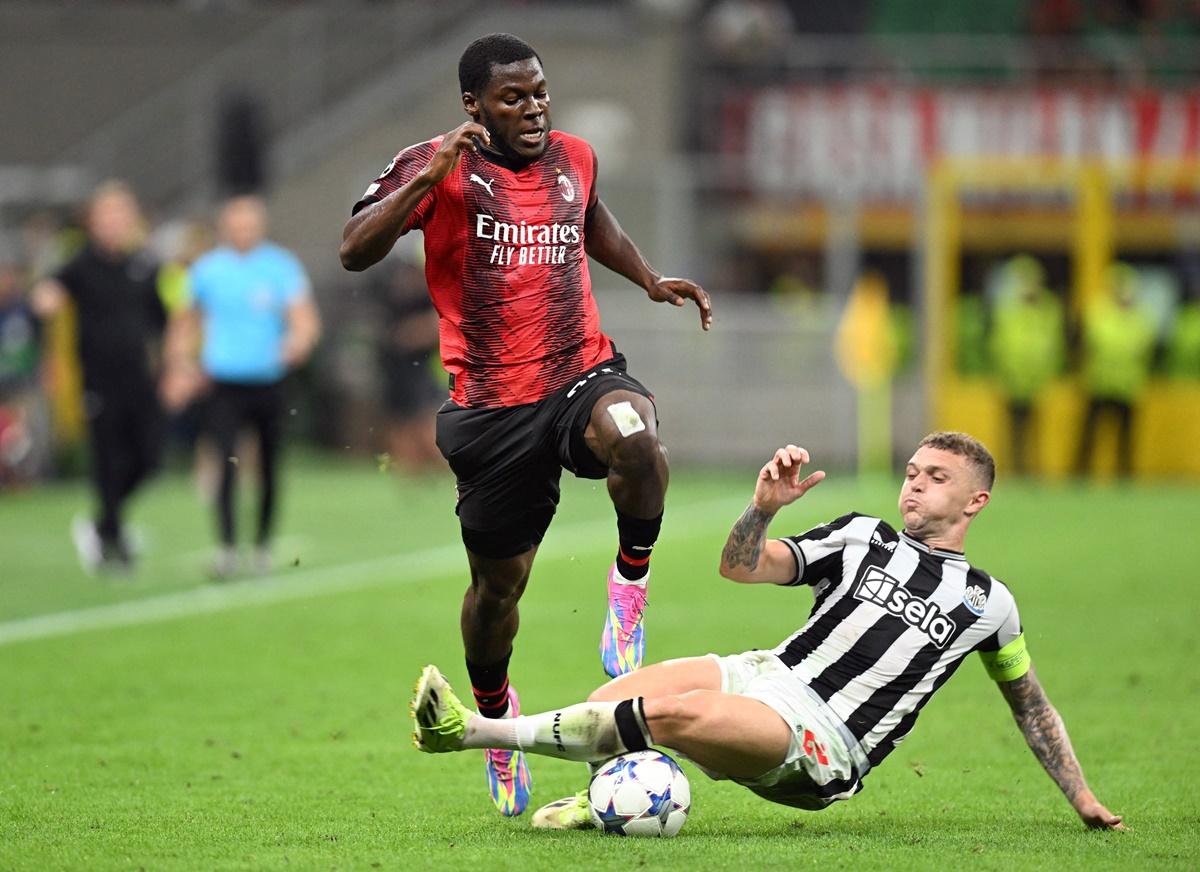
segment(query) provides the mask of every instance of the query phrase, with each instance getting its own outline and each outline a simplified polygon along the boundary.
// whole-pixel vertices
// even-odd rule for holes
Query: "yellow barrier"
[[[957,311],[965,221],[961,200],[964,192],[1065,193],[1070,195],[1072,275],[1068,311],[1077,316],[1090,295],[1103,285],[1103,275],[1117,248],[1114,195],[1120,192],[1200,192],[1200,162],[1147,160],[1114,165],[1090,160],[1027,159],[945,159],[932,167],[927,182],[927,219],[925,243],[926,300],[925,369],[930,401],[930,418],[939,429],[968,430],[993,449],[1000,467],[1012,467],[1007,414],[1002,396],[987,380],[958,376],[953,365],[957,358]],[[1152,383],[1139,404],[1134,425],[1134,472],[1139,475],[1200,477],[1200,384],[1159,381]],[[1066,377],[1046,390],[1037,403],[1031,468],[1054,478],[1073,473],[1086,400],[1075,379]],[[1115,435],[1109,422],[1103,422],[1096,438],[1097,474],[1111,474],[1115,467]],[[1170,203],[1164,203],[1160,212],[1170,212]]]
[[[1133,473],[1151,477],[1200,477],[1200,384],[1160,380],[1149,385],[1135,413],[1133,443]],[[1028,468],[1038,474],[1057,480],[1074,474],[1085,409],[1085,397],[1074,379],[1062,379],[1047,388],[1036,405]],[[970,432],[989,447],[1002,470],[1014,467],[1007,412],[1002,394],[987,379],[951,377],[942,381],[935,419],[937,428]],[[1096,437],[1093,465],[1089,472],[1103,478],[1116,474],[1116,423],[1103,419]]]

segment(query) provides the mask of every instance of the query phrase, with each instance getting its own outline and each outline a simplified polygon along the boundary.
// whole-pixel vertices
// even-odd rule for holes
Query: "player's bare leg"
[[[624,700],[640,696],[647,699],[673,695],[679,695],[696,690],[721,691],[721,669],[712,657],[689,657],[669,660],[647,666],[613,679],[590,694],[588,698],[589,702]]]
[[[519,626],[518,603],[525,590],[537,547],[510,558],[489,558],[467,551],[472,581],[464,596],[461,614],[461,628],[466,656],[469,662],[483,665],[497,663],[509,657]]]
[[[535,547],[521,554],[506,558],[489,558],[467,551],[472,581],[464,596],[460,620],[468,671],[477,707],[482,717],[494,719],[516,717],[519,713],[519,699],[508,678],[508,666],[519,625],[518,602],[525,589],[537,549]],[[519,815],[527,807],[531,786],[531,777],[523,754],[506,749],[493,749],[485,752],[485,766],[490,796],[500,812],[507,816]]]
[[[658,439],[654,405],[647,397],[632,391],[619,390],[605,393],[594,403],[585,436],[589,449],[608,466],[607,486],[618,518],[619,549],[608,579],[609,607],[601,643],[601,656],[605,671],[613,677],[638,669],[644,657],[645,644],[642,620],[646,601],[650,556],[659,533],[669,475],[666,452]]]
[[[761,701],[749,697],[708,690],[695,690],[683,694],[645,699],[643,709],[653,742],[677,750],[705,769],[732,777],[755,778],[780,765],[785,761],[792,738],[791,728],[778,713]]]

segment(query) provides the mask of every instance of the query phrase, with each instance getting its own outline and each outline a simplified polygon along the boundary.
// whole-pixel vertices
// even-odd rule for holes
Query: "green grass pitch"
[[[768,804],[732,784],[711,782],[686,763],[694,794],[693,814],[678,839],[658,841],[532,831],[526,818],[501,820],[485,795],[479,753],[426,757],[409,745],[408,693],[422,663],[436,662],[460,688],[466,685],[456,616],[465,579],[448,478],[398,482],[368,463],[307,459],[287,468],[277,574],[220,586],[203,582],[211,521],[182,475],[161,479],[138,502],[134,520],[146,531],[144,571],[130,581],[88,579],[77,568],[65,533],[72,514],[87,505],[82,485],[0,497],[0,869],[689,869],[1131,869],[1200,867],[1200,541],[1197,491],[1174,486],[1063,488],[1000,484],[967,543],[970,559],[1011,584],[1042,681],[1064,717],[1093,788],[1131,827],[1125,834],[1086,832],[1028,752],[1001,698],[976,662],[968,663],[928,707],[913,734],[868,780],[861,796],[815,815]],[[714,571],[724,535],[746,502],[755,469],[715,473],[678,468],[672,483],[663,538],[656,553],[647,632],[651,659],[772,646],[802,623],[812,600],[808,591],[738,587]],[[512,673],[528,712],[580,699],[602,679],[596,648],[604,611],[604,577],[616,542],[612,514],[602,484],[564,481],[564,500],[526,593]],[[775,521],[774,534],[792,533],[852,509],[894,517],[896,482],[861,483],[836,475]],[[564,796],[581,786],[582,765],[534,759],[535,804]]]

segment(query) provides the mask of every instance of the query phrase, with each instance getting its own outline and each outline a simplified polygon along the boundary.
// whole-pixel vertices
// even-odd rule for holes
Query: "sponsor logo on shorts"
[[[982,616],[986,607],[987,601],[987,597],[982,587],[974,585],[965,590],[963,598],[963,603],[971,612],[977,616]]]
[[[624,375],[623,373],[608,367],[603,367],[589,373],[574,384],[567,394],[568,399],[573,398],[580,388],[584,387],[589,381],[602,374]]]
[[[868,568],[858,583],[854,592],[855,598],[881,607],[910,626],[926,634],[937,647],[944,649],[957,629],[955,622],[941,611],[937,604],[917,597],[910,592],[897,580],[878,567],[873,566]]]
[[[804,729],[802,739],[802,749],[806,756],[817,761],[821,765],[829,765],[829,760],[825,746],[817,741],[814,733],[808,729]]]

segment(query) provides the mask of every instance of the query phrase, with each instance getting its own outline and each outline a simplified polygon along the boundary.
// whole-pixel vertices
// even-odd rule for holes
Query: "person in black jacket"
[[[87,209],[87,244],[74,258],[34,287],[33,308],[43,319],[55,315],[71,301],[77,312],[76,332],[83,377],[85,410],[90,434],[93,482],[98,504],[94,523],[77,518],[71,529],[84,569],[130,570],[134,559],[121,515],[131,494],[155,471],[159,463],[163,423],[157,392],[157,363],[167,315],[157,289],[160,266],[142,247],[143,222],[136,196],[121,182],[106,182],[94,192]]]

